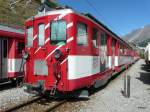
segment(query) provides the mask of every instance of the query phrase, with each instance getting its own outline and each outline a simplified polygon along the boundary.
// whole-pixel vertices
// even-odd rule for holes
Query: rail
[[[41,96],[42,97],[37,97],[29,101],[27,101],[23,103],[16,105],[10,108],[8,108],[2,111],[3,112],[15,112],[15,111],[28,107],[29,105],[31,109],[32,108],[32,104],[38,102],[43,99],[45,99],[45,98]],[[47,99],[52,102],[47,102],[50,104],[52,104],[52,106],[44,107],[40,107],[44,109],[43,110],[39,112],[48,112],[54,110],[66,102],[68,100],[63,100],[55,102],[55,100],[52,101],[50,99]],[[40,108],[39,105],[38,108]]]

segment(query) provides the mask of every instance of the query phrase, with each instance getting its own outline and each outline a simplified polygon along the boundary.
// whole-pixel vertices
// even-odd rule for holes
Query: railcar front
[[[26,64],[26,80],[28,90],[29,88],[33,90],[34,91],[39,91],[41,92],[50,91],[51,95],[55,94],[56,90],[59,91],[63,92],[70,91],[68,87],[68,79],[67,81],[68,75],[67,77],[68,69],[68,59],[69,55],[74,55],[74,53],[75,45],[74,47],[75,39],[74,41],[75,32],[73,31],[74,27],[73,11],[70,9],[65,9],[61,10],[58,10],[47,12],[42,15],[41,14],[34,17],[26,21],[26,41],[25,39],[26,46],[26,51],[25,55],[27,59]]]

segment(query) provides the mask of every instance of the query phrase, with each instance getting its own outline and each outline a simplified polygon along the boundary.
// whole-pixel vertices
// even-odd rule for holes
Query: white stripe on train
[[[68,57],[64,59],[61,63],[61,65],[68,60]]]
[[[37,38],[37,34],[33,37],[33,41]]]
[[[33,53],[36,54],[41,48],[42,47],[37,47],[39,48]]]
[[[45,31],[50,25],[50,23],[48,23],[45,27]]]
[[[71,22],[67,24],[67,29],[68,29],[73,26],[73,22]]]
[[[50,53],[46,56],[45,60],[47,60],[49,56],[53,54],[56,50],[62,47],[64,45],[61,45],[56,48]]]
[[[73,39],[73,37],[69,37],[71,38],[67,39],[67,43],[71,42]]]
[[[48,37],[45,42],[45,44],[51,39]]]
[[[56,21],[60,19],[61,19],[69,13],[63,13],[61,14],[54,19]]]
[[[69,55],[68,58],[68,79],[70,80],[82,78],[86,77],[91,76],[100,72],[100,67],[101,67],[100,63],[100,59],[99,56],[87,56],[73,55]],[[116,66],[128,63],[132,63],[130,62],[134,60],[130,57],[132,56],[120,56],[118,59],[118,56],[113,57],[115,58],[115,60],[114,65],[111,65],[111,68],[113,68],[113,66]],[[106,64],[105,65],[107,69],[109,62],[106,60],[105,59]],[[112,57],[111,56],[109,57],[108,58],[108,59]]]

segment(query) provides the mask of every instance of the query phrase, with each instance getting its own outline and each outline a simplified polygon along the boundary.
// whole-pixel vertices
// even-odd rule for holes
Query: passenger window
[[[33,27],[29,27],[27,30],[27,32],[26,45],[28,47],[32,47],[33,45]]]
[[[93,47],[98,48],[98,41],[97,43],[98,35],[98,30],[95,28],[93,28],[92,39]]]
[[[120,44],[120,52],[122,55],[123,51],[123,45]]]
[[[22,54],[22,50],[24,50],[24,42],[18,42],[17,46],[18,54]]]
[[[125,46],[124,50],[124,54],[127,55],[127,50]]]
[[[3,49],[5,49],[3,54],[5,59],[7,56],[8,45],[7,40],[2,41],[4,42],[3,45]]]
[[[38,45],[40,46],[44,45],[45,41],[45,25],[43,24],[39,24],[38,29]]]
[[[78,23],[77,26],[77,44],[83,46],[87,46],[88,44],[88,40],[87,42],[88,37],[87,32],[87,25],[86,25],[82,23]]]
[[[105,33],[103,33],[102,32],[100,41],[101,45],[100,43],[101,49],[101,51],[106,53],[107,49],[107,38]]]
[[[51,44],[54,45],[65,45],[66,41],[66,22],[62,20],[57,20],[59,21],[55,21],[51,22]]]
[[[112,40],[112,54],[115,55],[115,40]]]

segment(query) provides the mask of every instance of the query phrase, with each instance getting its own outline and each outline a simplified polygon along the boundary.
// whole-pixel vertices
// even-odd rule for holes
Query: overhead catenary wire
[[[99,11],[89,0],[85,0],[88,1],[84,3],[86,3],[97,13],[100,18],[102,18],[105,23],[109,25],[108,26],[115,30],[116,32],[117,33],[118,33],[116,29],[117,28],[115,28],[110,24],[111,23],[107,21],[107,20]]]

